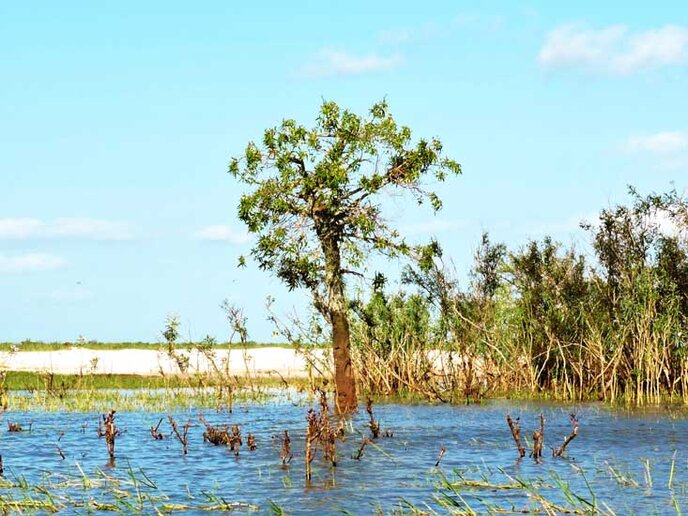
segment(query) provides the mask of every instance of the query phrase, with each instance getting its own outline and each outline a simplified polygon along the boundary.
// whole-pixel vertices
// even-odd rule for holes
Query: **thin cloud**
[[[648,69],[666,66],[684,65],[688,63],[688,28],[683,26],[669,25],[660,28],[634,32],[624,25],[613,25],[599,29],[590,28],[575,24],[564,24],[549,32],[539,53],[538,59],[543,66],[551,68],[582,68],[598,70],[619,74],[628,74]]]
[[[400,54],[386,55],[379,55],[374,53],[362,55],[357,55],[344,51],[326,48],[319,51],[311,63],[306,64],[298,71],[298,75],[310,78],[322,78],[338,76],[352,76],[389,71],[396,68],[404,62]]]
[[[676,131],[665,131],[653,134],[638,136],[634,136],[628,139],[625,145],[626,150],[633,152],[647,152],[657,154],[673,154],[688,150],[688,133]]]
[[[135,236],[130,225],[123,222],[89,218],[60,218],[52,220],[44,220],[33,218],[2,218],[0,222],[0,239],[14,239],[18,240],[35,239],[61,239],[112,240],[118,241],[131,239]]]
[[[238,231],[227,225],[212,225],[202,228],[194,233],[193,237],[198,240],[213,241],[224,241],[239,245],[244,244],[250,241],[250,237],[247,233]]]
[[[34,253],[22,254],[24,255],[10,256],[0,254],[0,274],[14,274],[27,272],[46,271],[58,269],[63,267],[67,264],[62,258],[48,254]]]

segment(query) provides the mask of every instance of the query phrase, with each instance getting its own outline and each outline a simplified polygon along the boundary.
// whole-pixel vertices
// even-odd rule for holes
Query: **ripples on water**
[[[142,469],[173,502],[188,503],[190,496],[201,497],[203,492],[211,492],[227,501],[249,502],[267,511],[270,500],[291,513],[305,511],[370,513],[380,508],[388,513],[404,500],[421,508],[427,504],[443,513],[433,501],[439,476],[434,464],[443,445],[447,450],[440,468],[451,479],[458,470],[464,478],[508,485],[515,477],[547,484],[539,492],[549,500],[566,504],[562,489],[554,487],[554,477],[569,482],[572,491],[591,501],[586,478],[600,505],[603,501],[619,513],[673,513],[675,504],[688,504],[688,420],[661,411],[639,413],[609,410],[600,405],[547,405],[529,402],[498,402],[469,406],[380,404],[373,408],[384,429],[393,429],[394,437],[377,439],[376,446],[368,446],[361,461],[351,459],[363,436],[369,433],[364,409],[352,421],[354,431],[338,447],[338,464],[335,473],[316,457],[311,487],[305,487],[303,456],[306,406],[283,402],[238,405],[232,414],[204,411],[205,418],[212,424],[240,424],[245,443],[238,460],[225,448],[204,444],[196,410],[173,414],[180,426],[190,418],[194,424],[189,433],[189,454],[183,457],[180,444],[172,437],[159,442],[152,439],[148,429],[166,414],[143,412],[118,412],[117,425],[126,432],[116,442],[117,465],[109,468],[105,443],[97,436],[98,414],[74,413],[6,412],[5,422],[33,423],[33,432],[13,433],[3,431],[0,444],[7,479],[23,476],[29,483],[40,483],[47,472],[68,475],[79,474],[79,467],[90,477],[100,469],[117,478],[127,478],[129,468]],[[543,464],[537,464],[527,457],[517,463],[517,452],[505,419],[506,413],[521,417],[522,435],[529,440],[543,410],[547,421]],[[462,489],[462,496],[477,511],[485,510],[484,500],[503,508],[518,510],[538,506],[523,489]],[[578,437],[569,445],[567,460],[551,458],[551,448],[558,446],[571,429],[568,414],[575,410],[581,423]],[[294,458],[288,468],[281,468],[279,435],[286,429],[291,435]],[[257,437],[258,450],[248,452],[245,441],[249,431]],[[70,497],[91,497],[79,487],[68,488]],[[668,486],[673,455],[675,464],[672,488]],[[170,431],[166,420],[160,430]],[[58,445],[67,458],[61,460]]]

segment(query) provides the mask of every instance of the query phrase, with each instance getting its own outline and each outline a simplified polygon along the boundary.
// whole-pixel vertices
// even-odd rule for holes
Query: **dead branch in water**
[[[514,421],[509,414],[507,416],[507,422],[511,431],[514,440],[517,446],[518,451],[521,458],[525,456],[526,452],[525,448],[521,442],[520,433],[520,418],[518,418]]]
[[[369,415],[370,420],[369,425],[372,435],[373,439],[379,438],[380,428],[380,423],[374,419],[372,408],[372,399],[368,398],[367,403],[366,410]]]
[[[352,457],[353,460],[361,460],[365,447],[372,442],[371,440],[365,437],[364,437],[357,451]]]
[[[281,456],[280,456],[283,466],[287,466],[293,457],[291,451],[290,442],[290,438],[287,430],[285,430],[281,441],[282,443]]]
[[[115,457],[115,440],[122,434],[121,430],[116,428],[115,419],[116,410],[112,410],[107,414],[102,414],[102,425],[99,423],[98,433],[99,437],[105,437],[106,444],[108,449],[109,456],[111,461],[114,461]]]
[[[572,425],[572,430],[570,434],[566,436],[562,445],[558,448],[553,450],[553,457],[560,457],[565,452],[566,448],[571,441],[577,436],[579,427],[579,423],[577,418],[575,414],[571,412],[570,417],[570,421]]]
[[[162,440],[164,439],[164,435],[159,431],[159,428],[163,420],[161,417],[158,423],[155,427],[150,427],[150,432],[153,439],[158,440]]]
[[[234,453],[237,458],[239,455],[239,448],[243,443],[240,430],[238,425],[234,424],[232,427],[232,434],[229,439],[230,439],[229,443],[230,449]]]
[[[173,432],[182,445],[183,447],[183,453],[184,455],[188,454],[188,431],[191,425],[191,421],[187,421],[182,427],[183,431],[181,435],[179,431],[176,422],[171,415],[167,415],[168,419],[172,427]]]
[[[538,462],[542,457],[542,450],[544,443],[545,420],[543,412],[540,415],[540,429],[533,433],[533,449],[530,456]]]

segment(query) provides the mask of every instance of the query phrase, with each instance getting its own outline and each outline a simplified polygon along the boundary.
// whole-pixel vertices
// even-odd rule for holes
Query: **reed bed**
[[[402,276],[403,289],[391,292],[378,277],[368,298],[362,295],[351,303],[353,358],[361,390],[378,395],[417,395],[437,401],[472,402],[487,397],[512,396],[544,397],[561,400],[601,400],[639,405],[675,401],[688,403],[688,220],[688,200],[673,192],[664,195],[634,196],[634,204],[602,210],[596,223],[583,225],[589,233],[591,253],[584,254],[547,237],[511,251],[484,235],[477,251],[469,282],[463,287],[442,257],[407,267]],[[674,233],[665,233],[657,220],[671,219],[677,228]]]

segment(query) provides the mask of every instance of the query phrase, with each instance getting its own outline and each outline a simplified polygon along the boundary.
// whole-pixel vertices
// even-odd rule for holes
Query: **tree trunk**
[[[333,342],[333,352],[335,371],[335,382],[337,398],[336,403],[336,408],[339,413],[351,412],[357,408],[357,398],[355,380],[353,372],[350,350],[350,336],[348,319],[345,310],[331,313],[331,318]]]
[[[321,243],[325,257],[325,279],[327,290],[326,309],[332,329],[334,367],[335,371],[336,407],[338,413],[345,413],[353,411],[357,408],[357,398],[355,381],[350,352],[350,333],[344,289],[343,275],[338,241],[333,237],[328,238],[321,234]]]

